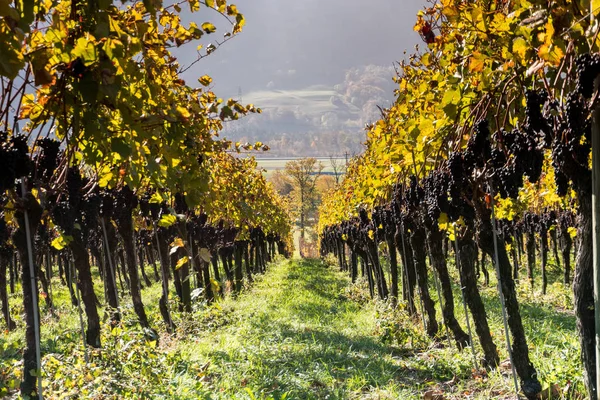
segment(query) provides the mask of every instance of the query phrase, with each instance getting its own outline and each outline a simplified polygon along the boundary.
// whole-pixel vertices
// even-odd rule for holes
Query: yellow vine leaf
[[[53,240],[52,239],[51,246],[57,250],[61,250],[68,246],[69,243],[73,240],[73,236],[64,235],[60,234],[60,235]]]
[[[542,59],[555,66],[558,66],[564,56],[563,50],[559,47],[553,44],[549,44],[545,43],[538,49],[538,54]]]
[[[469,70],[472,72],[480,72],[484,69],[486,57],[479,52],[475,51],[470,58],[469,65]]]
[[[574,227],[569,227],[568,230],[568,232],[571,238],[574,239],[577,235],[577,229]]]
[[[517,37],[513,42],[513,53],[517,54],[521,59],[525,59],[527,51],[529,47],[526,41],[521,37]]]
[[[188,263],[189,259],[189,257],[185,256],[181,258],[177,261],[175,268],[175,270],[178,270],[187,263]]]
[[[169,227],[174,224],[175,224],[177,220],[175,216],[170,214],[165,214],[167,215],[163,215],[159,221],[158,224],[160,227]]]

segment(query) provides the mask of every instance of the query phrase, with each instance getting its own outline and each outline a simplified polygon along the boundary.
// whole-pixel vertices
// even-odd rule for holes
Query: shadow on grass
[[[576,330],[576,320],[575,316],[566,312],[558,310],[549,305],[539,304],[529,301],[520,301],[519,303],[519,309],[523,321],[534,324],[544,322],[549,322],[554,326],[563,330],[572,331]],[[502,311],[500,302],[497,296],[491,294],[487,291],[481,292],[487,312],[493,315],[501,315]]]
[[[453,372],[446,364],[433,367],[423,364],[406,366],[403,362],[396,362],[399,354],[405,357],[415,354],[382,344],[376,337],[362,334],[352,335],[340,331],[340,311],[349,315],[360,311],[360,306],[341,295],[348,282],[345,278],[314,260],[295,261],[285,276],[283,298],[273,298],[273,309],[248,322],[252,328],[250,336],[261,339],[243,338],[243,346],[232,351],[217,349],[206,355],[215,362],[213,372],[216,381],[223,379],[229,380],[230,390],[234,392],[241,390],[234,382],[242,382],[256,394],[269,395],[276,399],[286,393],[288,398],[301,399],[345,398],[352,392],[357,398],[362,393],[393,384],[417,390],[427,381],[453,378]],[[291,315],[303,323],[299,326],[287,320],[283,315]]]
[[[281,343],[272,343],[278,347],[268,359],[264,353],[252,353],[252,349],[245,349],[244,358],[238,358],[238,353],[219,351],[210,354],[210,358],[217,364],[228,367],[223,373],[228,374],[234,364],[246,362],[251,364],[255,370],[245,371],[250,378],[245,382],[255,393],[262,393],[278,398],[287,392],[288,398],[302,399],[347,398],[349,392],[367,392],[375,388],[388,386],[390,382],[416,390],[428,381],[439,379],[441,375],[446,379],[452,377],[452,371],[448,368],[434,371],[422,364],[409,367],[402,367],[391,362],[386,356],[394,351],[369,337],[352,338],[346,335],[322,330],[302,330],[286,328],[280,330]],[[292,346],[284,346],[291,342],[287,339],[291,339]]]

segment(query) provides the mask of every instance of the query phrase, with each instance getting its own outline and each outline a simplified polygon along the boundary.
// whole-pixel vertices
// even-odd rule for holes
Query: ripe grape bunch
[[[594,82],[600,74],[600,56],[596,54],[583,54],[576,61],[577,81],[575,91],[567,95],[564,105],[558,109],[558,114],[553,127],[552,156],[552,163],[555,170],[555,181],[557,188],[557,193],[562,196],[566,195],[571,186],[582,195],[590,194],[591,189],[591,172],[588,162],[591,149],[591,131],[590,110],[587,104],[587,99],[591,98],[594,90]]]
[[[29,175],[31,171],[31,161],[29,155],[29,149],[26,137],[22,135],[14,135],[9,138],[7,131],[0,133],[0,166],[2,173],[0,176],[0,191],[2,192],[13,187],[16,179],[25,177]]]
[[[51,179],[58,164],[58,158],[60,151],[60,143],[56,140],[48,138],[45,138],[37,141],[37,146],[41,149],[36,161],[37,171],[37,178],[42,179],[47,181]]]
[[[487,120],[481,120],[475,124],[474,131],[468,141],[466,150],[463,157],[465,167],[468,168],[468,171],[472,171],[474,167],[483,168],[487,160],[491,159],[491,148],[489,124]]]
[[[451,207],[448,197],[448,193],[450,186],[450,177],[444,170],[435,170],[423,180],[424,198],[426,209],[426,215],[425,222],[429,224],[436,224],[442,212],[449,215]]]
[[[591,54],[587,53],[580,56],[576,59],[576,65],[577,79],[575,91],[587,99],[591,98],[594,90],[594,82],[600,74],[600,54]]]

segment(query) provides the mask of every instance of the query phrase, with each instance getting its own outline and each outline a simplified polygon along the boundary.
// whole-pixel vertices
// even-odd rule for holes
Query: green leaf
[[[107,38],[103,45],[103,49],[109,59],[113,60],[118,59],[123,57],[123,51],[124,47],[122,42],[120,40],[112,38]]]
[[[521,59],[524,59],[526,55],[527,51],[529,47],[526,41],[521,37],[517,37],[513,42],[513,53],[517,54]]]
[[[113,177],[114,176],[112,172],[108,172],[108,173],[102,175],[99,180],[98,185],[102,188],[107,187],[108,185],[111,181]]]
[[[447,90],[444,94],[442,101],[442,106],[444,111],[449,118],[453,119],[456,117],[457,109],[457,105],[460,101],[460,92],[456,90]]]
[[[143,0],[143,3],[146,9],[150,14],[154,14],[156,13],[156,9],[153,1],[151,0]]]
[[[65,248],[71,241],[72,243],[73,237],[71,236],[64,236],[61,234],[51,242],[51,246],[57,250],[61,250]]]
[[[111,145],[111,149],[112,151],[117,153],[118,154],[123,158],[125,158],[129,157],[132,153],[130,146],[126,143],[122,139],[117,137],[118,138],[112,138]]]
[[[202,259],[203,260],[208,263],[209,262],[211,261],[211,254],[208,248],[201,248],[199,251],[199,255]]]
[[[149,201],[149,203],[154,204],[160,204],[164,200],[161,195],[157,192],[155,192],[151,197]]]
[[[1,17],[5,17],[11,15],[13,10],[11,6],[10,8],[10,1],[8,0],[0,0],[0,15]]]
[[[80,57],[79,58],[83,61],[84,65],[89,66],[97,60],[97,53],[95,43],[89,40],[88,37],[80,37],[77,41],[76,45],[72,52],[73,59]]]
[[[169,214],[164,214],[161,218],[158,223],[159,226],[167,228],[171,226],[177,222],[177,218],[173,215]]]
[[[34,20],[34,7],[37,3],[33,0],[15,0],[16,10],[21,10],[21,19],[19,22],[19,26],[23,29],[29,31],[28,25]]]

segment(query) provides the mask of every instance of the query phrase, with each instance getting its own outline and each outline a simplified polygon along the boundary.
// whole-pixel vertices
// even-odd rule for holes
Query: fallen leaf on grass
[[[451,380],[444,382],[444,385],[453,386],[457,384],[458,382],[457,376],[455,375],[453,375],[453,378]]]
[[[426,392],[425,391],[423,399],[426,400],[445,400],[445,398],[442,393],[435,391],[431,390]]]

